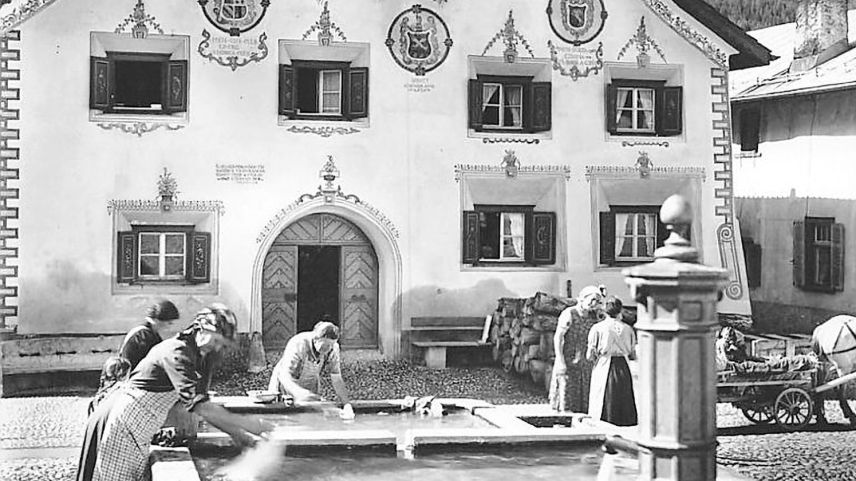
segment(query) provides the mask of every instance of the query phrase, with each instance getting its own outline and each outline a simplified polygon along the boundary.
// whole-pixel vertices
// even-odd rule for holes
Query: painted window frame
[[[537,211],[530,205],[499,205],[475,204],[472,210],[463,211],[462,263],[478,267],[499,266],[512,267],[554,266],[557,262],[555,253],[556,241],[556,213]],[[505,216],[515,214],[522,215],[524,220],[523,233],[523,256],[518,258],[505,256],[503,247],[505,237],[502,229]],[[489,247],[491,240],[482,228],[487,222],[482,222],[482,218],[488,215],[499,216],[496,244],[497,248],[497,257],[484,257],[485,247]],[[547,236],[547,252],[536,256],[536,237],[543,234]],[[472,253],[473,240],[477,254]],[[474,226],[473,219],[479,224]]]

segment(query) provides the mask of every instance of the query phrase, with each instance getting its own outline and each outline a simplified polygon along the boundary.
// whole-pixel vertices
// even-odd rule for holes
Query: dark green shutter
[[[805,250],[806,226],[804,221],[795,221],[793,227],[793,282],[796,287],[801,287],[805,286]]]
[[[480,249],[479,234],[479,220],[478,213],[474,211],[463,211],[462,220],[462,262],[465,264],[475,264],[478,262]]]
[[[106,110],[110,108],[112,91],[112,75],[111,62],[105,58],[97,57],[90,57],[90,96],[89,105],[90,109],[95,109]]]
[[[556,260],[556,214],[553,212],[533,212],[531,226],[529,230],[528,243],[532,245],[532,255],[531,262],[537,265],[554,264]]]
[[[117,233],[117,283],[132,283],[136,277],[137,256],[136,235],[133,231],[122,231]]]
[[[599,212],[600,251],[599,258],[601,264],[608,265],[613,265],[615,262],[615,217],[612,211]]]
[[[832,236],[831,257],[831,286],[833,291],[842,291],[844,287],[844,265],[845,261],[844,254],[845,254],[844,243],[845,238],[844,233],[844,225],[840,223],[832,224],[831,238]]]
[[[188,264],[188,281],[192,283],[206,283],[210,282],[211,261],[211,234],[206,232],[194,232],[188,234],[189,241]]]
[[[369,90],[368,81],[368,68],[364,67],[355,67],[350,69],[349,76],[349,114],[350,118],[365,118],[368,114],[368,94]]]
[[[551,82],[534,82],[531,86],[530,104],[532,108],[530,131],[535,132],[549,131],[551,128]]]
[[[482,130],[483,93],[483,84],[481,81],[474,79],[470,79],[468,86],[468,125],[470,129],[478,130]]]
[[[183,112],[187,111],[187,60],[168,61],[165,71],[164,83],[162,88],[163,108],[166,113]]]
[[[607,131],[612,134],[616,134],[617,124],[617,87],[613,84],[608,84],[606,90],[606,107],[605,111]]]
[[[682,131],[682,87],[664,87],[656,89],[655,108],[655,126],[658,135],[667,136],[679,135]]]
[[[295,108],[296,102],[296,80],[295,69],[289,65],[280,65],[279,78],[279,114],[291,117],[294,117],[296,112]]]

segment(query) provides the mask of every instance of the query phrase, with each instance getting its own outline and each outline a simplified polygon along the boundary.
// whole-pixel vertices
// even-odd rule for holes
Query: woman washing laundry
[[[87,424],[102,426],[100,438],[86,439],[81,455],[77,481],[137,481],[145,479],[152,436],[161,428],[171,407],[179,400],[184,404],[187,410],[204,418],[207,422],[230,435],[237,446],[247,446],[255,441],[252,435],[260,435],[272,429],[271,425],[260,418],[234,415],[221,406],[209,402],[207,391],[214,369],[223,352],[234,343],[236,320],[231,310],[221,305],[213,305],[198,313],[190,326],[179,334],[156,345],[140,362],[128,381],[96,408]]]
[[[603,304],[606,318],[593,326],[589,332],[586,358],[595,362],[592,374],[588,413],[594,418],[602,420],[618,426],[632,426],[637,424],[637,414],[631,376],[627,360],[635,359],[636,337],[632,327],[621,321],[622,302],[617,298],[610,295]]]

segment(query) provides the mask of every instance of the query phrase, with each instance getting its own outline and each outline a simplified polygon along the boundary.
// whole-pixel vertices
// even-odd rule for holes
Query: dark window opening
[[[807,217],[802,221],[794,222],[794,250],[793,261],[795,286],[807,290],[826,292],[834,292],[843,290],[844,278],[844,228],[842,224],[834,222],[834,218],[826,217]]]
[[[115,92],[114,105],[117,109],[121,107],[132,108],[138,108],[162,110],[162,88],[163,63],[146,61],[116,61],[114,65],[115,71]]]
[[[740,112],[740,139],[742,152],[754,152],[758,150],[760,129],[760,112],[758,108],[746,108]]]

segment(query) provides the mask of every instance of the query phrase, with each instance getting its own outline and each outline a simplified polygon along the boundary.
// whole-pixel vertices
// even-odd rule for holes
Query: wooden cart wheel
[[[800,388],[794,388],[793,387],[784,390],[777,396],[773,408],[773,413],[778,424],[784,429],[788,431],[796,431],[802,428],[808,424],[812,416],[813,410],[813,403],[809,393]]]
[[[754,404],[750,406],[745,406],[740,408],[744,416],[750,421],[755,424],[768,424],[772,422],[774,418],[771,405],[769,404]]]

